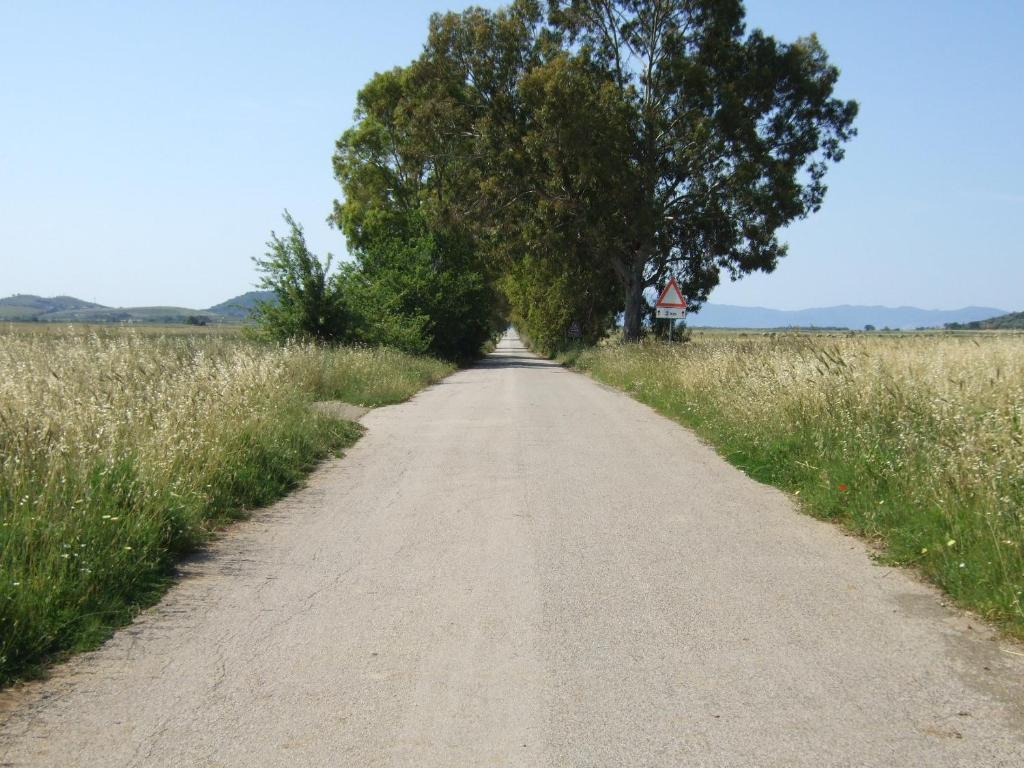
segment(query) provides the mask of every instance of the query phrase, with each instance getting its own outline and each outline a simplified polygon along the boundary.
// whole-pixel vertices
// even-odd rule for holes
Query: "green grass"
[[[372,407],[402,402],[423,387],[425,382],[437,381],[452,371],[455,367],[431,357],[413,356],[387,348],[348,348],[329,354],[308,356],[296,373],[301,377],[309,391],[319,400],[339,400],[353,404]]]
[[[697,334],[689,344],[610,345],[576,353],[567,362],[601,381],[620,388],[664,414],[694,429],[728,460],[758,480],[796,494],[806,512],[841,523],[878,544],[885,562],[914,567],[965,606],[993,621],[1015,636],[1024,638],[1024,427],[1024,337],[1013,335],[962,338],[948,335]]]
[[[362,431],[358,425],[317,415],[308,406],[313,400],[333,398],[373,405],[400,401],[452,371],[448,364],[385,350],[260,346],[236,334],[160,335],[127,331],[94,334],[65,329],[63,333],[15,332],[0,332],[0,684],[40,671],[47,662],[68,652],[95,646],[166,590],[177,558],[201,545],[218,527],[286,494],[321,459],[352,444]]]

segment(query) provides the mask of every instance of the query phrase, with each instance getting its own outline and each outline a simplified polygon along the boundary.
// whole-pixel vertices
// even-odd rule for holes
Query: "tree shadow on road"
[[[556,370],[562,368],[559,364],[531,354],[524,349],[522,354],[516,354],[519,350],[515,349],[507,351],[503,350],[491,354],[477,362],[474,367],[491,369],[526,368]]]

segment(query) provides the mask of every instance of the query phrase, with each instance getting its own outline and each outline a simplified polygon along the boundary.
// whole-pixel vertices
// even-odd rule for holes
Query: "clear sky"
[[[0,293],[69,294],[108,305],[175,305],[202,308],[250,289],[256,278],[249,257],[261,253],[285,206],[304,224],[313,250],[345,255],[344,239],[324,221],[339,190],[329,165],[334,141],[350,123],[356,91],[374,72],[409,62],[423,44],[429,12],[465,6],[456,0],[217,2],[0,0]],[[782,233],[792,250],[772,276],[754,276],[716,289],[711,301],[787,309],[850,303],[950,308],[973,304],[1024,310],[1024,102],[1022,94],[1024,4],[1018,0],[748,0],[749,23],[786,40],[815,31],[843,73],[838,94],[861,101],[860,133],[829,180],[831,191],[820,213]]]

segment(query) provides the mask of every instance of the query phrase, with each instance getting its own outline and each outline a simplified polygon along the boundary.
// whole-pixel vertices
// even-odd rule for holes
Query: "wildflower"
[[[127,544],[124,548],[124,549],[129,551],[132,550],[132,547],[128,545]]]
[[[955,539],[951,539],[947,541],[946,546],[948,547],[952,547],[956,544],[956,540]]]
[[[962,562],[959,564],[959,568],[965,568],[965,564],[966,563]]]
[[[839,484],[837,489],[841,492],[843,492],[847,491],[848,487],[846,484]]]
[[[925,547],[921,549],[921,554],[927,554],[928,550],[927,547]]]

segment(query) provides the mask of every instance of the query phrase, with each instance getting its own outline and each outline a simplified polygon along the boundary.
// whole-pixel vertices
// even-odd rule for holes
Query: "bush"
[[[426,352],[448,360],[459,361],[475,358],[499,327],[494,318],[497,297],[471,245],[458,237],[428,232],[424,226],[416,226],[407,237],[386,234],[371,240],[360,253],[357,265],[344,274],[345,293],[357,319],[354,338],[370,344],[386,344],[414,353]]]
[[[291,230],[284,239],[272,232],[265,257],[252,259],[261,273],[260,288],[274,290],[277,300],[273,302],[262,301],[257,304],[254,316],[265,336],[278,340],[294,339],[327,342],[340,342],[345,340],[349,332],[350,321],[345,304],[341,280],[330,274],[332,257],[329,253],[323,262],[308,250],[301,225],[294,221],[289,212],[285,210],[284,219]]]

